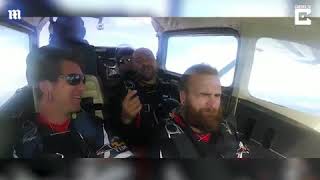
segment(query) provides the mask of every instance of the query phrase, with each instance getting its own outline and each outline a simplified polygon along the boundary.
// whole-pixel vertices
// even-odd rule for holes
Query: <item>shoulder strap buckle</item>
[[[182,129],[176,124],[172,122],[168,122],[165,126],[166,131],[169,138],[171,139],[172,137],[173,134],[174,136],[179,134],[183,134],[184,133]]]

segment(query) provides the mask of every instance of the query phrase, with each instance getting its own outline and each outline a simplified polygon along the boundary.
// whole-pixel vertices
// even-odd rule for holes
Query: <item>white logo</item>
[[[307,16],[310,16],[311,12],[311,6],[309,5],[296,5],[295,8],[295,25],[311,25],[311,19]]]
[[[239,144],[239,149],[238,147],[236,154],[238,159],[239,158],[243,158],[243,154],[249,154],[250,152],[249,148],[246,146],[240,141]]]
[[[8,10],[9,15],[9,19],[12,19],[17,20],[21,19],[21,11],[17,9],[18,10]]]

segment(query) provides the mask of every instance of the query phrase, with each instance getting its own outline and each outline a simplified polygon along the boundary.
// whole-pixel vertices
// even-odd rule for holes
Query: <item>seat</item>
[[[13,151],[12,147],[16,143],[17,133],[18,129],[17,129],[20,117],[24,114],[29,112],[33,112],[34,110],[32,94],[32,89],[28,86],[24,86],[26,87],[21,88],[16,91],[12,97],[10,97],[8,101],[0,107],[0,158],[12,158]]]
[[[103,113],[104,97],[102,91],[101,85],[99,80],[96,76],[90,75],[86,75],[85,91],[84,92],[82,96],[82,107],[87,111],[94,111],[94,114],[99,117],[103,119],[104,119]]]
[[[21,114],[25,112],[34,112],[34,109],[32,95],[32,89],[28,86],[24,86],[16,91],[13,96],[9,98],[9,99],[5,104],[1,106],[1,110],[0,111],[12,115],[17,115]]]

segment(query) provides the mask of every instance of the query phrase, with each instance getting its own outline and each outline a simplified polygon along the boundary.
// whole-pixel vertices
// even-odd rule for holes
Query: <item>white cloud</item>
[[[135,1],[127,0],[112,1],[90,0],[50,0],[50,2],[63,11],[70,13],[92,12],[99,13],[103,13],[107,12],[117,14],[121,13],[129,15],[144,14],[148,13],[149,15],[158,16],[167,16],[169,7],[167,1],[161,0],[146,1],[146,0]]]
[[[118,27],[134,27],[145,26],[150,25],[150,28],[152,28],[151,23],[151,18],[149,17],[134,17],[136,18],[130,17],[131,18],[124,17],[120,17],[118,18],[112,18],[112,22]]]
[[[273,0],[265,1],[262,3],[258,1],[254,0],[244,0],[240,1],[228,0],[220,1],[222,0],[202,0],[201,3],[193,3],[196,1],[184,1],[183,7],[181,9],[183,17],[184,16],[213,17],[211,16],[218,17],[286,17],[289,15],[288,6],[289,4],[287,0]]]

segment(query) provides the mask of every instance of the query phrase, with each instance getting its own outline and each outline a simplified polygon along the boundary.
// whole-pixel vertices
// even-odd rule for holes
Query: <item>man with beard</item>
[[[154,137],[157,136],[157,132],[158,126],[162,118],[161,117],[162,112],[160,107],[164,100],[172,98],[177,100],[178,96],[178,90],[173,84],[160,80],[158,76],[158,69],[155,57],[152,52],[152,51],[146,48],[137,48],[132,55],[132,67],[135,73],[129,80],[125,80],[124,84],[128,89],[127,93],[122,102],[122,108],[120,118],[122,125],[122,130],[124,137],[132,147],[138,157],[153,157]]]
[[[217,69],[205,64],[197,64],[187,69],[181,78],[180,85],[180,98],[181,106],[173,111],[170,116],[172,121],[167,122],[165,126],[165,136],[169,137],[170,142],[166,141],[166,145],[162,144],[161,149],[161,156],[164,157],[218,157],[229,157],[233,158],[237,157],[241,158],[243,154],[248,153],[248,149],[241,143],[237,141],[235,134],[231,131],[227,123],[222,121],[221,96],[222,91]],[[183,143],[183,149],[181,147]]]

